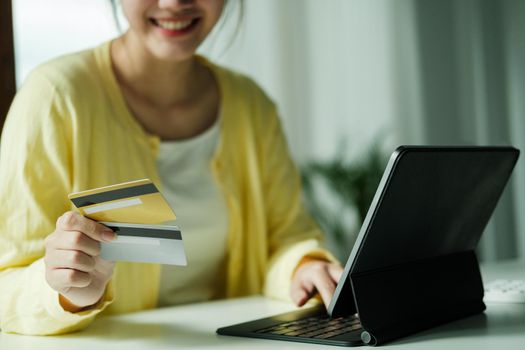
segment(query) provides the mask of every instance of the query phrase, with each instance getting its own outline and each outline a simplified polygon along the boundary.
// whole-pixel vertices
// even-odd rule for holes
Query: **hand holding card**
[[[54,232],[47,236],[44,243],[45,249],[44,261],[46,270],[45,276],[49,286],[60,294],[59,301],[64,310],[72,312],[78,312],[83,308],[94,304],[102,297],[107,283],[112,278],[114,262],[105,260],[99,257],[102,242],[109,242],[115,239],[115,235],[112,230],[83,216],[76,212],[68,211],[58,218]]]
[[[164,222],[176,219],[175,214],[155,185],[148,179],[144,179],[69,194],[70,199],[83,215],[93,220],[98,221],[117,232],[117,239],[109,243],[102,243],[101,257],[107,260],[142,262],[181,265],[187,265],[181,233],[177,226],[158,225]]]

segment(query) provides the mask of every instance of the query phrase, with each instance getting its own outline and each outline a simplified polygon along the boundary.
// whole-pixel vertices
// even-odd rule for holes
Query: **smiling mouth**
[[[162,30],[180,34],[186,33],[196,26],[200,19],[201,18],[193,18],[195,19],[181,20],[177,21],[173,20],[151,19],[150,20],[151,23]]]

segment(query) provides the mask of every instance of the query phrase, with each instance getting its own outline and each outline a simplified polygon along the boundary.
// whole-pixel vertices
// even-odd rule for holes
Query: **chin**
[[[159,47],[151,51],[157,60],[168,62],[172,62],[174,63],[189,60],[195,56],[197,47],[182,48],[180,47]]]

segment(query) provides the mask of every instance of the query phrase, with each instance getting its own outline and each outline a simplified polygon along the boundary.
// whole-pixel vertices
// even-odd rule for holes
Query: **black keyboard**
[[[323,339],[327,339],[333,337],[348,333],[361,332],[362,328],[359,319],[355,314],[348,317],[330,318],[325,315],[321,315],[319,316],[313,316],[293,321],[277,324],[267,328],[257,330],[256,333],[272,334],[277,335]]]

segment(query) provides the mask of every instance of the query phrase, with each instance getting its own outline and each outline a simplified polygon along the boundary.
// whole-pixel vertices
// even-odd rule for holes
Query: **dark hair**
[[[111,6],[114,23],[118,32],[121,33],[122,31],[122,30],[119,19],[118,18],[117,4],[117,0],[109,0]]]
[[[230,39],[225,49],[228,49],[233,43],[240,33],[245,17],[245,7],[244,0],[236,0],[239,7],[237,18],[236,26],[233,35]],[[231,7],[232,0],[225,0],[225,8],[223,11],[224,14],[220,17],[224,17],[222,25],[226,22],[227,18],[232,10],[228,10],[228,7]]]

